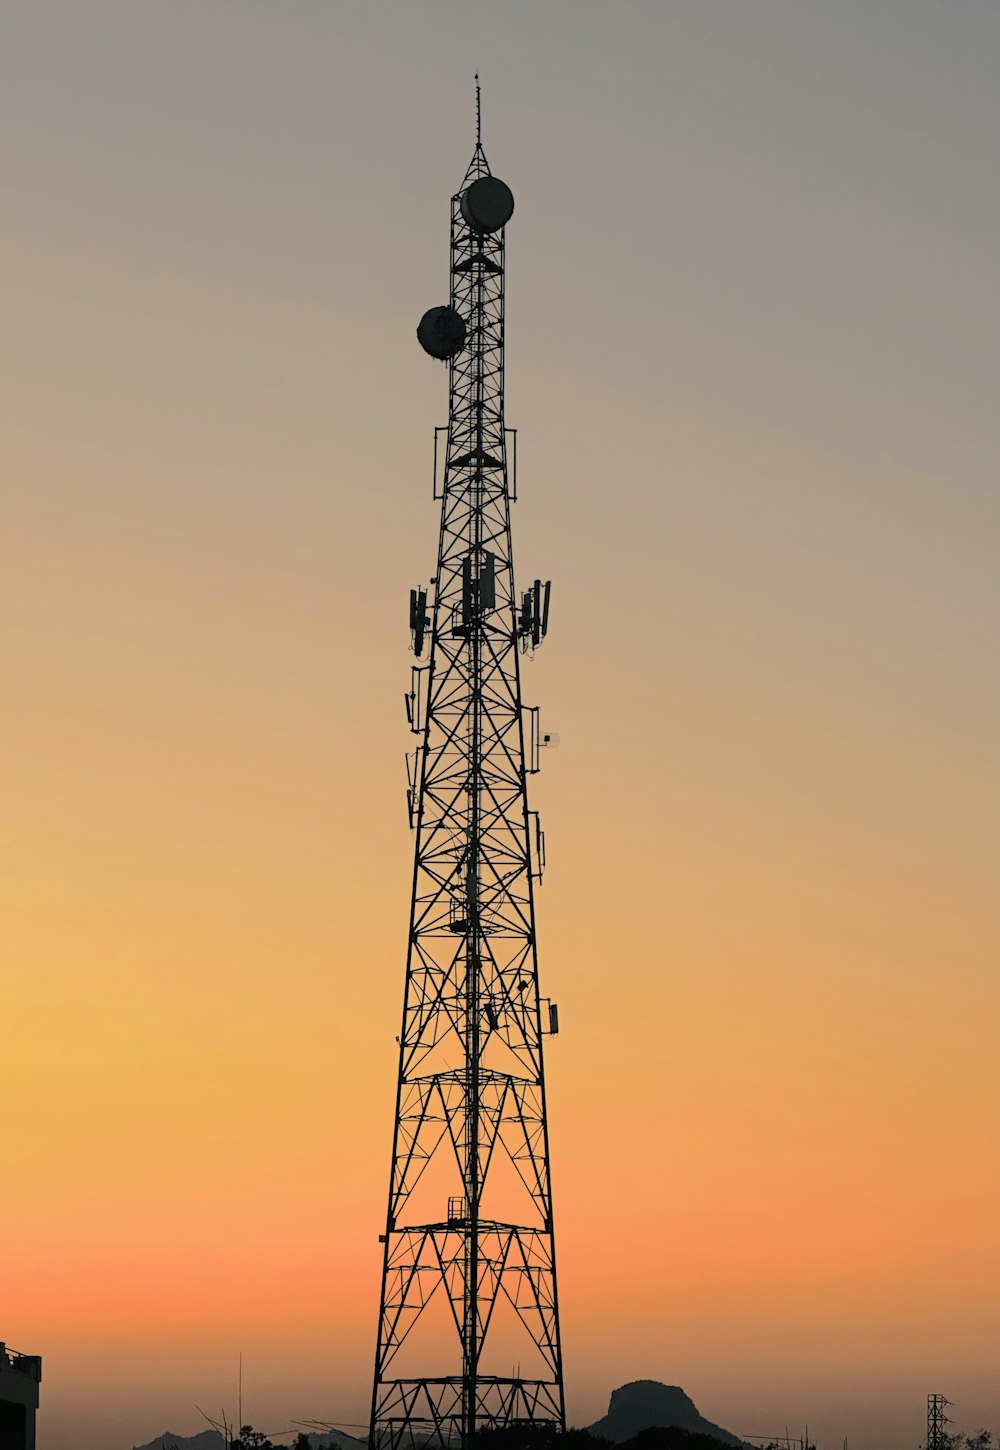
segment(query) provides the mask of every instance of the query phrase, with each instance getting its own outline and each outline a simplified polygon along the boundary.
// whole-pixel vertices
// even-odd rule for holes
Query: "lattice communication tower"
[[[542,1039],[559,1028],[555,1005],[539,996],[533,892],[544,867],[544,838],[526,787],[550,738],[540,734],[537,710],[522,707],[519,661],[542,642],[548,626],[550,584],[538,580],[518,595],[513,568],[509,506],[516,495],[516,435],[506,427],[504,411],[505,226],[514,209],[510,190],[490,172],[477,129],[477,145],[461,187],[451,200],[450,300],[423,317],[417,335],[426,352],[449,363],[448,428],[435,430],[435,496],[442,503],[437,566],[430,587],[411,590],[409,620],[416,657],[406,711],[419,744],[408,760],[408,802],[415,852],[408,950],[370,1435],[371,1450],[468,1446],[478,1432],[513,1425],[565,1429]]]

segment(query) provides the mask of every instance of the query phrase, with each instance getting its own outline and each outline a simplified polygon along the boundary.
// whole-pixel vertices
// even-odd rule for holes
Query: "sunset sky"
[[[746,1435],[809,1430],[826,1450],[916,1450],[928,1391],[947,1393],[957,1429],[1000,1428],[998,749],[998,440],[1000,9],[986,0],[1,0],[3,650],[3,1148],[0,1341],[45,1358],[39,1450],[125,1450],[161,1432],[204,1429],[194,1404],[235,1415],[238,1353],[244,1353],[244,1416],[267,1431],[310,1417],[361,1423],[368,1413],[412,852],[405,810],[407,591],[434,572],[431,429],[446,418],[446,373],[416,346],[418,316],[447,297],[448,204],[472,151],[474,69],[483,76],[485,149],[517,200],[508,232],[508,422],[520,428],[515,543],[521,578],[553,577],[552,630],[524,685],[562,741],[535,782],[551,863],[538,905],[543,988],[561,1007],[548,1070],[569,1415],[579,1425],[598,1418],[614,1385],[644,1376],[682,1385],[708,1417]]]

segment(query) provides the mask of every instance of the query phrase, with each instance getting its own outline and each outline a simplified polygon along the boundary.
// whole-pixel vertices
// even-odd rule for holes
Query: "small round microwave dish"
[[[460,205],[463,217],[473,229],[482,233],[493,233],[504,227],[514,211],[514,201],[512,193],[505,183],[497,177],[490,175],[480,177],[469,186],[462,196]]]
[[[423,315],[417,329],[417,338],[423,348],[430,356],[440,360],[449,360],[458,354],[465,345],[466,329],[464,320],[456,310],[449,306],[438,306],[430,309]]]

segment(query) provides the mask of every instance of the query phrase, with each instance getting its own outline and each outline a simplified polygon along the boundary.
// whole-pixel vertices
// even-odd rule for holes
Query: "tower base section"
[[[479,1376],[475,1382],[475,1427],[469,1425],[463,1412],[465,1381],[460,1377],[387,1380],[377,1386],[375,1415],[370,1438],[371,1450],[449,1450],[468,1443],[469,1433],[515,1426],[562,1428],[561,1386],[555,1381]]]

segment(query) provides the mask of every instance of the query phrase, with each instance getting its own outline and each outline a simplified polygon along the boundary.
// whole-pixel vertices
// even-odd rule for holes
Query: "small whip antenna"
[[[481,90],[478,70],[475,74],[476,106],[476,143],[477,147],[481,146]]]

